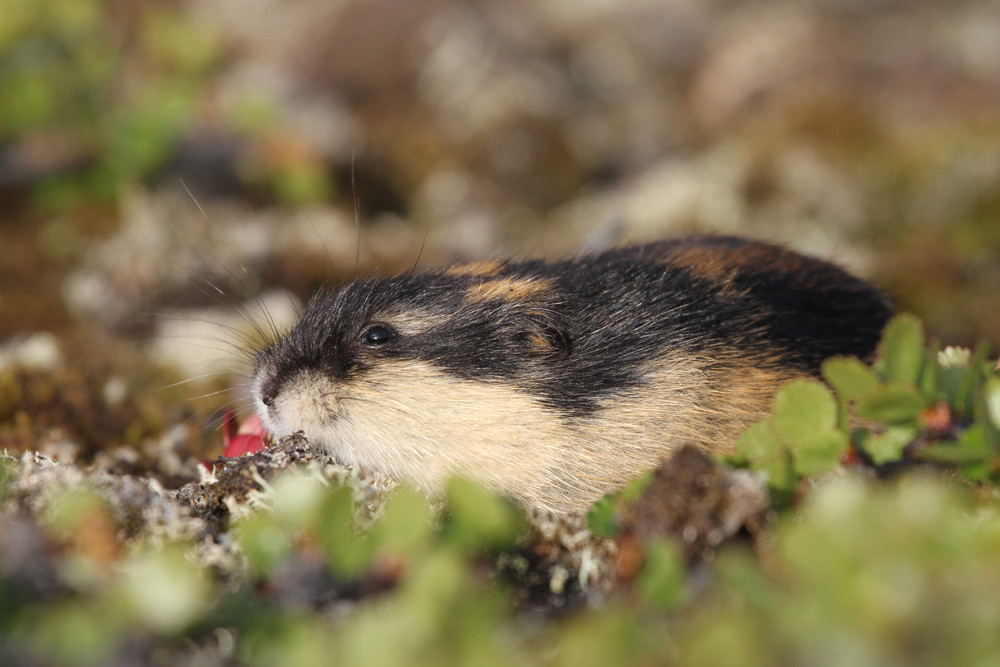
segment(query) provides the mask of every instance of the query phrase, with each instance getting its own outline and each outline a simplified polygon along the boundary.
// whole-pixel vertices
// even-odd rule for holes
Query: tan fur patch
[[[474,303],[479,303],[496,299],[508,302],[527,302],[549,293],[553,288],[552,282],[548,280],[529,278],[501,278],[482,282],[468,288],[466,295],[468,300]]]
[[[495,275],[503,266],[503,262],[496,260],[481,260],[475,262],[452,266],[445,270],[446,275],[462,276],[466,275],[489,276]]]
[[[447,323],[451,320],[440,314],[427,311],[412,310],[407,312],[385,313],[373,317],[371,321],[379,321],[387,323],[405,335],[416,335]]]
[[[801,270],[804,258],[796,254],[777,247],[762,244],[745,246],[735,249],[694,245],[684,245],[669,249],[661,258],[664,263],[683,268],[700,278],[719,285],[724,289],[729,289],[735,277],[744,270],[751,269],[779,272],[792,272]]]
[[[748,426],[768,416],[772,397],[778,387],[793,376],[787,371],[737,363],[735,368],[720,369],[716,362],[677,355],[655,361],[643,386],[607,402],[604,408],[580,421],[578,429],[585,437],[578,439],[573,456],[563,462],[564,470],[550,477],[556,488],[542,492],[543,504],[552,504],[550,495],[571,495],[557,490],[569,482],[575,489],[571,494],[579,498],[577,509],[584,509],[611,490],[619,488],[643,472],[652,468],[681,442],[692,442],[710,450],[731,450],[739,434]]]

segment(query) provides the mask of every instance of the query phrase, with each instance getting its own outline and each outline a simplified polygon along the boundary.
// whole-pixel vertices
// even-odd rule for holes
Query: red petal
[[[254,414],[238,426],[233,410],[227,410],[224,416],[223,424],[224,456],[233,457],[255,453],[265,448],[267,443],[268,435],[259,416]]]
[[[257,434],[262,435],[266,433],[259,415],[253,414],[240,425],[237,432],[240,434]]]
[[[258,434],[243,434],[232,437],[226,445],[224,451],[224,456],[231,458],[240,456],[246,454],[252,454],[258,452],[266,446],[266,442],[265,438]]]

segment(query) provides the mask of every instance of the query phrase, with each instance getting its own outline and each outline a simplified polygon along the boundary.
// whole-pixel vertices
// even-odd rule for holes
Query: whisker
[[[256,340],[245,336],[233,336],[241,339],[236,342],[230,338],[226,338],[204,334],[188,333],[177,333],[175,334],[159,334],[155,340],[184,340],[210,342],[217,343],[226,347],[234,352],[243,354],[250,358],[255,358],[255,352],[260,346]]]
[[[160,340],[179,340],[183,341],[192,347],[196,347],[200,349],[216,352],[226,356],[235,355],[231,358],[239,359],[252,364],[256,359],[256,355],[249,351],[231,345],[226,341],[220,341],[229,347],[220,347],[213,345],[209,345],[203,342],[197,342],[200,338],[193,336],[163,336]],[[201,340],[208,341],[216,341],[219,340],[208,337],[202,337]]]
[[[213,257],[213,263],[238,284],[245,292],[255,294],[254,299],[265,318],[274,337],[278,337],[279,333],[276,326],[259,293],[259,286],[254,280],[244,264],[225,239],[211,224],[211,220],[184,181],[180,178],[180,183],[207,223],[212,234],[217,239],[230,251],[245,276],[245,281],[231,269],[218,259]],[[243,302],[223,290],[207,279],[202,278],[214,291],[228,300],[248,323],[252,326],[261,338],[266,339],[267,335],[250,313]],[[205,268],[211,265],[200,252],[191,243],[187,243],[189,247]]]
[[[360,259],[361,232],[360,230],[359,201],[356,184],[355,163],[355,151],[352,147],[351,160],[351,180],[355,227],[356,235],[356,247],[355,260],[352,275],[352,280],[356,279],[358,275]]]
[[[429,236],[431,222],[428,220],[424,228],[424,233],[420,247],[416,258],[412,266],[407,275],[412,275],[415,273],[418,266],[427,241]]]
[[[211,397],[236,391],[236,388],[232,387],[222,389],[212,392],[204,393],[200,395],[188,398],[187,401],[195,401]]]
[[[249,406],[240,406],[236,408],[227,408],[215,411],[211,417],[206,420],[205,425],[208,430],[218,431],[224,426],[226,414],[230,409],[238,420],[253,412],[253,408]]]
[[[173,383],[153,388],[153,391],[162,391],[194,382],[211,378],[226,378],[230,376],[230,373],[208,373],[193,377],[184,379]]]
[[[323,249],[326,256],[328,265],[331,267],[331,270],[335,270],[336,264],[328,247],[323,239],[320,235],[318,230],[314,224],[311,225],[314,234]]]
[[[150,313],[154,316],[163,319],[192,322],[207,324],[213,327],[225,329],[234,335],[241,337],[241,341],[245,344],[257,344],[256,340],[247,335],[243,329],[220,321],[195,316],[176,313]],[[219,339],[220,341],[225,339]]]

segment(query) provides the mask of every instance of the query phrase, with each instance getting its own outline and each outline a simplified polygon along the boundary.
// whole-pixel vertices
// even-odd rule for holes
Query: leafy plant
[[[753,542],[722,542],[708,556],[686,557],[675,535],[640,539],[635,532],[618,535],[620,556],[627,551],[640,562],[612,588],[572,613],[540,613],[496,577],[496,555],[522,551],[526,517],[515,506],[463,479],[449,484],[442,510],[434,512],[421,494],[402,487],[383,500],[315,465],[255,481],[260,488],[198,544],[176,537],[126,536],[128,524],[98,485],[76,485],[47,499],[32,516],[0,513],[0,650],[15,663],[89,665],[131,661],[176,664],[211,661],[245,665],[340,663],[356,665],[692,665],[991,664],[1000,653],[1000,584],[995,559],[1000,550],[1000,505],[994,484],[1000,419],[1000,381],[983,348],[975,352],[927,347],[920,322],[905,315],[891,323],[873,367],[854,359],[831,359],[823,368],[823,379],[794,381],[777,393],[772,417],[741,437],[734,460],[767,476],[776,500],[767,529]],[[619,511],[652,489],[647,475],[595,506],[588,519],[593,530],[617,536]],[[5,458],[0,471],[8,508],[23,494],[18,462]],[[221,551],[235,555],[244,566],[214,572]],[[524,564],[562,547],[554,540],[534,546]],[[34,547],[34,559],[21,558],[7,535]],[[581,570],[594,554],[585,548],[578,554]],[[942,465],[963,475],[938,474]]]
[[[652,472],[647,472],[628,483],[622,490],[607,495],[592,506],[586,517],[588,529],[596,535],[603,537],[614,537],[619,534],[618,515],[622,506],[633,503],[641,496],[652,480]]]
[[[855,358],[834,358],[823,363],[822,374],[831,390],[815,380],[797,380],[780,389],[773,402],[773,417],[752,427],[738,439],[736,460],[766,474],[771,488],[786,495],[797,486],[801,478],[831,470],[842,462],[866,464],[881,468],[891,464],[930,462],[957,465],[970,480],[995,478],[1000,450],[1000,421],[995,416],[1000,400],[1000,382],[994,366],[987,362],[988,346],[983,345],[974,353],[953,348],[942,350],[933,342],[928,348],[921,322],[911,315],[899,315],[887,326],[876,362],[870,367]]]
[[[4,18],[0,32],[0,145],[13,144],[26,157],[24,163],[45,165],[38,174],[25,174],[40,204],[49,208],[65,207],[90,198],[110,200],[127,184],[143,180],[162,165],[179,136],[190,125],[204,80],[221,55],[217,40],[202,24],[182,18],[180,14],[165,7],[143,4],[135,14],[115,16],[99,0],[10,0],[4,4]]]

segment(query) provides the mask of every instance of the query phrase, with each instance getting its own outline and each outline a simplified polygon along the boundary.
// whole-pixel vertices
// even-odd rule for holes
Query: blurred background
[[[484,257],[555,255],[698,230],[741,234],[774,241],[833,260],[874,281],[948,344],[1000,339],[1000,5],[994,0],[833,0],[750,2],[679,0],[0,0],[0,448],[47,448],[68,457],[94,455],[112,443],[132,446],[178,423],[193,443],[218,440],[195,427],[203,415],[234,401],[231,377],[258,334],[246,321],[286,323],[313,289],[363,275]]]

